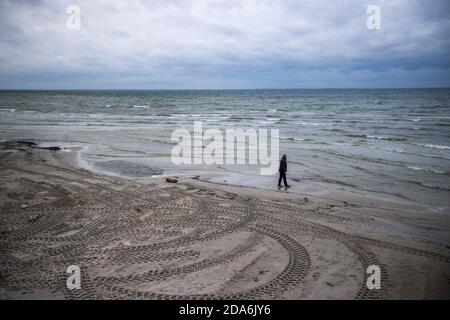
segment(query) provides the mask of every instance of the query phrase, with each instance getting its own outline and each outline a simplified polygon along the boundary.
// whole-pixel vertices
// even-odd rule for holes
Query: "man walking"
[[[280,174],[278,184],[278,189],[281,189],[281,182],[283,178],[285,189],[291,188],[290,187],[287,183],[286,179],[287,169],[287,157],[285,153],[280,160],[279,173]]]

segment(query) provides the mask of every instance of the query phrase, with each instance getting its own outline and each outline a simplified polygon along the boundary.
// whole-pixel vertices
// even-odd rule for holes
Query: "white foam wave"
[[[446,172],[442,171],[429,169],[425,169],[420,167],[411,166],[407,166],[407,168],[412,170],[417,171],[430,172],[438,174],[446,174]]]
[[[441,145],[429,144],[418,144],[419,146],[424,147],[435,149],[446,150],[450,150],[450,146]]]

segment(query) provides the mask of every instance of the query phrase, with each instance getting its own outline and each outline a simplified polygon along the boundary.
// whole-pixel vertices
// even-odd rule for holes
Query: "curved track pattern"
[[[383,290],[369,290],[366,286],[366,276],[363,271],[358,279],[360,286],[353,291],[355,299],[381,299],[389,285],[388,269],[371,248],[376,247],[448,262],[449,257],[435,253],[344,233],[319,223],[323,218],[330,221],[346,219],[330,214],[318,214],[316,209],[308,210],[296,206],[238,196],[222,197],[204,196],[204,189],[192,193],[177,187],[161,188],[145,185],[131,185],[116,179],[96,177],[97,181],[103,179],[103,184],[93,183],[86,172],[59,168],[79,177],[76,186],[67,182],[61,174],[28,171],[41,179],[49,177],[58,182],[57,188],[71,200],[24,208],[6,207],[2,209],[0,236],[0,286],[11,291],[38,289],[56,292],[68,299],[254,299],[280,298],[291,290],[301,290],[315,263],[311,249],[305,243],[305,239],[335,240],[353,257],[362,270],[373,264],[381,266]],[[272,259],[280,260],[275,269],[260,272],[267,275],[256,281],[247,279],[230,288],[224,289],[232,277],[245,272],[243,266],[258,268],[260,261],[265,259],[266,263]],[[78,265],[81,269],[83,287],[79,290],[69,290],[66,286],[67,275],[65,271],[68,265]],[[201,283],[201,275],[214,273],[219,274],[231,273],[218,281],[219,285],[211,286]]]

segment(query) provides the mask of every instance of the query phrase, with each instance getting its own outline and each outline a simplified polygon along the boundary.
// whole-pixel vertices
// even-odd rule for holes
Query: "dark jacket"
[[[279,172],[281,173],[285,173],[287,170],[287,161],[285,159],[281,159],[280,161]]]

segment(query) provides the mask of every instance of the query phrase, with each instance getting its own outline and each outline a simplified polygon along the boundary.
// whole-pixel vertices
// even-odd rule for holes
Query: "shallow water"
[[[229,91],[52,91],[0,92],[0,140],[19,139],[84,147],[81,158],[96,167],[126,174],[132,172],[140,176],[154,173],[153,168],[161,168],[164,172],[185,173],[203,170],[240,172],[256,176],[259,171],[245,166],[175,166],[169,159],[173,144],[170,139],[173,130],[181,128],[193,129],[193,121],[203,121],[204,128],[270,128],[280,129],[280,152],[289,154],[289,177],[297,181],[325,182],[356,189],[382,192],[438,206],[449,206],[450,199],[450,89],[422,89],[418,90],[251,90]],[[130,162],[137,163],[136,167],[123,165]],[[105,164],[97,162],[112,161]]]

